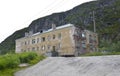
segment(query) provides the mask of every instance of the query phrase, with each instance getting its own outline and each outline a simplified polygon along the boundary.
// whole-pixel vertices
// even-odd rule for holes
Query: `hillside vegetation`
[[[120,0],[96,0],[98,1],[93,1],[85,3],[74,8],[68,11],[59,13],[55,13],[51,15],[41,18],[38,19],[33,21],[27,28],[17,31],[6,39],[0,44],[0,50],[1,54],[4,54],[10,52],[15,52],[13,51],[15,48],[15,40],[19,38],[23,37],[25,32],[30,31],[32,30],[34,33],[38,32],[42,29],[47,29],[51,28],[52,23],[55,23],[57,27],[58,26],[63,25],[68,23],[72,23],[83,27],[89,30],[93,31],[93,10],[95,13],[96,27],[99,38],[99,46],[100,50],[104,48],[110,48],[108,47],[112,44],[113,45],[118,43],[118,41],[120,41],[120,8]],[[109,51],[108,49],[107,51]],[[113,49],[112,51],[114,51]]]

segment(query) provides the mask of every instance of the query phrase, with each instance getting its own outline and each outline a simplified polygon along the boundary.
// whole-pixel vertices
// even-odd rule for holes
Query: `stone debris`
[[[30,65],[27,63],[23,63],[17,66],[22,67],[26,67]]]

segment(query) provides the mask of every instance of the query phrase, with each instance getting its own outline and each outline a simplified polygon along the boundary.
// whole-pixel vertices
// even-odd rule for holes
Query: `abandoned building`
[[[21,38],[16,40],[16,53],[26,52],[33,51],[38,52],[36,53],[41,54],[49,56],[78,56],[85,53],[94,52],[98,50],[98,35],[95,33],[84,29],[80,27],[76,26],[72,24],[68,24],[61,26],[57,27],[55,26],[57,25],[53,24],[51,29],[50,29],[46,31],[41,31],[37,33],[33,34],[31,30],[29,33],[25,33],[25,37]]]

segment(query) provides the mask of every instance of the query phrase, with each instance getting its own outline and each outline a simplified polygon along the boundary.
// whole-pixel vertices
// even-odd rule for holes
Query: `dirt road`
[[[104,56],[88,57],[72,57],[68,58],[62,57],[50,57],[35,65],[24,70],[19,71],[15,73],[15,76],[120,76],[120,55],[116,55],[112,56]]]

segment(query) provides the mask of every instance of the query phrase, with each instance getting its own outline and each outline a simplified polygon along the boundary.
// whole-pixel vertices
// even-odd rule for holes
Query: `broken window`
[[[82,33],[82,37],[85,37],[85,33]]]
[[[45,37],[42,37],[42,42],[44,42],[45,41]]]
[[[32,44],[35,44],[35,39],[32,39]]]
[[[41,48],[41,50],[45,50],[45,46],[43,45]]]
[[[83,41],[82,46],[84,48],[86,48],[86,45]]]
[[[55,39],[55,35],[53,35],[53,39]]]

